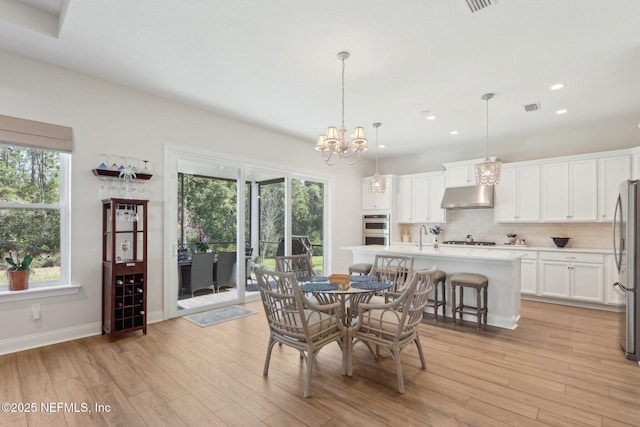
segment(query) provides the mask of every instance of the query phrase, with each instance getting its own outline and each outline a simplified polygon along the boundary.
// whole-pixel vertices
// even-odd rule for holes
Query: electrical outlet
[[[36,303],[31,305],[31,310],[32,320],[36,321],[40,319],[41,315],[41,307],[39,303]]]

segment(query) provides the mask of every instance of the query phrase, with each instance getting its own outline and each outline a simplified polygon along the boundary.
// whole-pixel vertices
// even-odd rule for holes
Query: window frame
[[[57,204],[32,203],[0,202],[0,209],[47,209],[58,210],[60,214],[60,279],[53,281],[30,282],[29,288],[23,291],[8,291],[8,285],[0,285],[0,303],[46,297],[74,294],[79,292],[81,284],[71,284],[71,259],[70,252],[71,230],[71,155],[73,142],[72,129],[68,127],[7,116],[0,115],[0,143],[10,146],[25,147],[59,152],[60,158],[60,169],[59,198]]]

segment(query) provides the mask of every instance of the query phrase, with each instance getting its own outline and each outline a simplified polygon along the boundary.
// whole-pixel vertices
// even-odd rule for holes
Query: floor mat
[[[185,316],[182,317],[201,327],[204,327],[252,315],[258,312],[238,306],[231,306],[218,309],[207,311]]]

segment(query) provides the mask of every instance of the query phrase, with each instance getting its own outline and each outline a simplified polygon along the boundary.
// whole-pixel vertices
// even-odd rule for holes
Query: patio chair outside
[[[214,282],[213,274],[215,258],[215,254],[211,252],[209,253],[195,253],[192,255],[191,272],[191,282],[192,296],[197,296],[214,293],[216,289]]]

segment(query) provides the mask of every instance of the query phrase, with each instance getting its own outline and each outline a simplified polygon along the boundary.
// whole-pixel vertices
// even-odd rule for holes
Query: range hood
[[[478,185],[474,186],[454,187],[446,188],[441,204],[441,208],[446,209],[460,209],[483,208],[493,208],[494,204],[494,189],[493,185]]]

